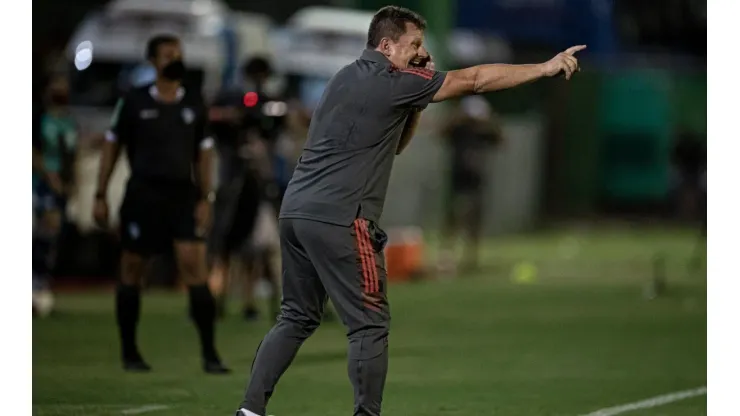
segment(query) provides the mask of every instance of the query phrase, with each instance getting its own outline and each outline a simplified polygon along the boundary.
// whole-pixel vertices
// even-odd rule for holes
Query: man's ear
[[[386,57],[390,57],[392,53],[392,48],[388,38],[383,37],[385,38],[382,38],[379,44],[379,51],[385,55]]]

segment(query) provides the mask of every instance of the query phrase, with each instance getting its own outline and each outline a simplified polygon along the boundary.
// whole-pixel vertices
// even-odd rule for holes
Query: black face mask
[[[178,81],[182,80],[185,74],[185,68],[184,64],[182,60],[171,61],[167,66],[165,66],[162,70],[161,74],[163,77],[173,81]]]

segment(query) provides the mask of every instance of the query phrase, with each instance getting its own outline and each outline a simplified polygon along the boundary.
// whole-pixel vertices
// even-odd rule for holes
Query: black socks
[[[138,323],[140,312],[140,289],[138,286],[122,285],[117,286],[116,295],[116,317],[119,330],[123,357],[125,361],[131,360],[135,361],[141,359],[138,350],[136,343],[136,328]]]
[[[216,316],[216,302],[209,288],[206,284],[189,286],[190,316],[196,326],[199,334],[201,345],[203,358],[207,361],[219,361],[214,344],[214,323]]]
[[[122,284],[117,287],[116,294],[116,317],[121,340],[122,354],[124,361],[142,361],[138,350],[136,340],[136,330],[140,314],[141,305],[140,296],[140,287]],[[214,344],[214,323],[216,315],[216,303],[207,285],[203,284],[189,287],[190,316],[197,328],[199,335],[202,351],[202,355],[205,361],[219,361]]]

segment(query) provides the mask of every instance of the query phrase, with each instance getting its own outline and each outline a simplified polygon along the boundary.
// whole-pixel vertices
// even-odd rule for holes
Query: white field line
[[[681,391],[654,397],[640,401],[612,407],[597,410],[583,416],[611,416],[635,410],[646,409],[661,406],[669,403],[707,394],[707,389],[706,386],[689,390]]]
[[[134,408],[125,409],[121,413],[125,415],[136,415],[151,412],[169,409],[171,406],[154,404],[152,405],[147,405]]]

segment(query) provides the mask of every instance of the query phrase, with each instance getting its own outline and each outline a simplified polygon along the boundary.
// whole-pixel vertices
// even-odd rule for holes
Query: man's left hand
[[[196,223],[196,233],[198,237],[204,237],[210,228],[211,222],[211,203],[206,199],[202,199],[197,203],[194,214]]]
[[[429,57],[425,65],[425,68],[431,70],[435,70],[435,64],[431,55],[429,55]]]
[[[417,60],[411,62],[410,65],[412,67],[423,68],[431,70],[435,70],[435,65],[433,59],[431,55],[427,55],[427,56],[422,58],[417,61]]]

